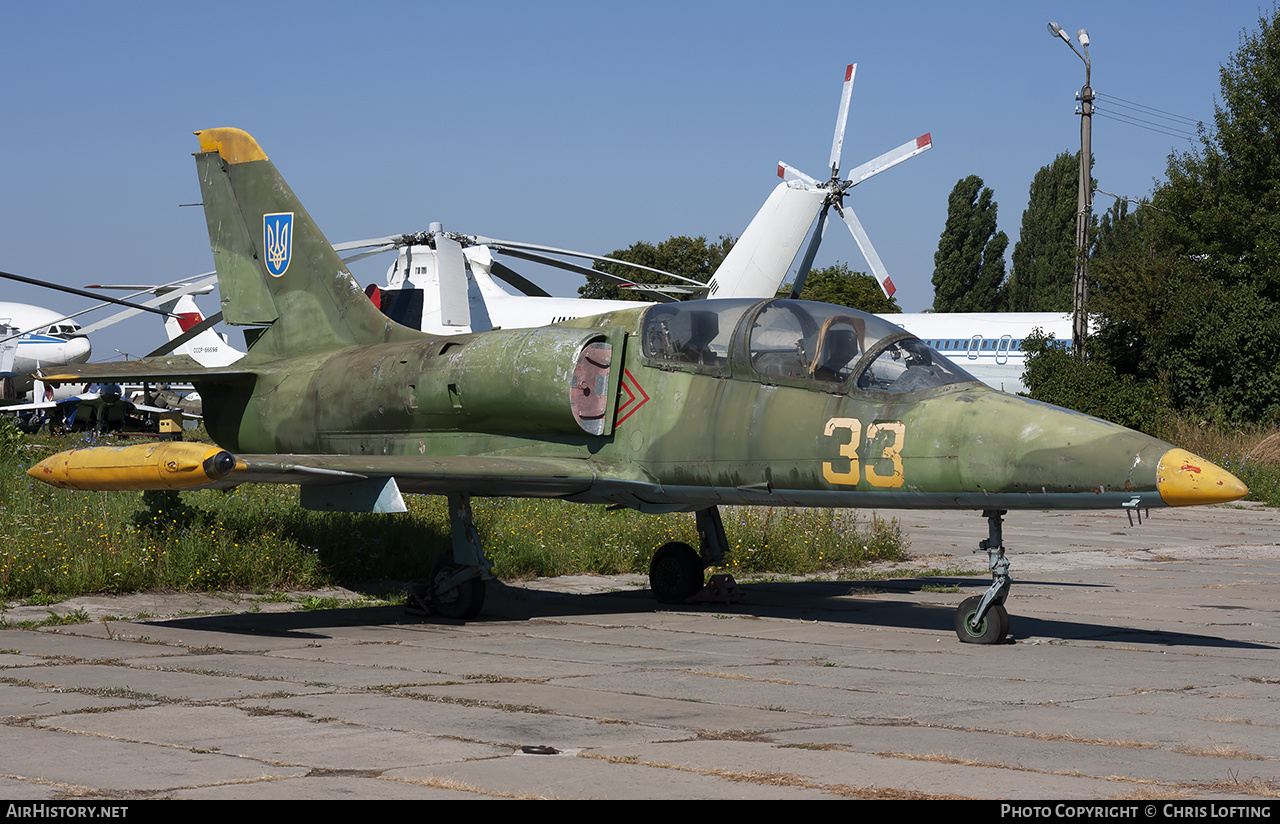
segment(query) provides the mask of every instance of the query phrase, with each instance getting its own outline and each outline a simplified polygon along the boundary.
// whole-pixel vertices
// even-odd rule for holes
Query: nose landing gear
[[[954,619],[954,627],[960,642],[979,644],[999,644],[1006,640],[1009,630],[1009,617],[1004,603],[1010,588],[1009,565],[1002,542],[1002,525],[1004,510],[987,510],[982,513],[988,519],[989,535],[974,552],[987,551],[989,558],[989,565],[993,578],[992,585],[980,596],[974,596],[964,600],[957,609]]]

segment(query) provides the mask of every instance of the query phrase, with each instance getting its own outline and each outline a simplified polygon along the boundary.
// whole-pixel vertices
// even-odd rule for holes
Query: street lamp
[[[1091,118],[1094,96],[1090,84],[1090,61],[1088,56],[1089,36],[1086,30],[1082,28],[1077,31],[1077,38],[1084,50],[1083,54],[1075,47],[1070,38],[1056,22],[1050,22],[1047,27],[1050,34],[1063,40],[1084,62],[1086,72],[1085,83],[1077,97],[1081,102],[1081,147],[1079,163],[1078,203],[1076,236],[1077,246],[1077,257],[1075,271],[1072,345],[1077,357],[1084,357],[1083,346],[1087,330],[1087,310],[1088,284],[1087,280],[1088,228],[1092,210],[1091,152]]]

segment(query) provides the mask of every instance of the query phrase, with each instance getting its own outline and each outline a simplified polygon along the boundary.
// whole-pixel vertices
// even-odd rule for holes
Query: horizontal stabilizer
[[[204,368],[186,354],[163,357],[93,364],[77,364],[39,369],[38,376],[44,381],[55,384],[66,383],[132,382],[191,382],[212,377],[254,376],[254,372],[233,367]]]

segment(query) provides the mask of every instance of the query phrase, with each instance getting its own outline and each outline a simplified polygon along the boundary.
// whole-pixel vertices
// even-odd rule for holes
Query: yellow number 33
[[[906,427],[900,422],[871,423],[866,430],[866,440],[873,443],[881,432],[891,435],[891,440],[882,450],[879,460],[869,461],[865,469],[866,481],[873,486],[881,488],[896,488],[902,486],[904,479],[901,452]],[[840,430],[848,431],[848,437],[839,444],[838,454],[849,462],[845,471],[837,471],[831,462],[823,462],[822,467],[824,479],[833,484],[854,485],[859,483],[861,476],[860,466],[857,450],[861,439],[862,425],[858,419],[837,417],[827,421],[824,431],[825,437],[836,437]],[[891,474],[881,475],[876,468],[880,461],[891,461],[892,469]]]

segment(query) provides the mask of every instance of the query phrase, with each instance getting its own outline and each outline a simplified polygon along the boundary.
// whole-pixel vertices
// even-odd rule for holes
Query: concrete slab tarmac
[[[972,554],[987,525],[974,513],[898,512],[913,558],[898,567],[819,580],[743,580],[747,603],[661,609],[644,590],[643,576],[578,576],[490,586],[482,616],[465,624],[362,603],[349,591],[325,592],[354,606],[301,612],[278,599],[162,593],[86,598],[46,607],[5,607],[0,646],[0,792],[12,799],[287,798],[751,798],[1244,799],[1275,804],[1280,791],[1280,513],[1256,505],[1152,512],[1140,526],[1121,513],[1011,512],[1003,530],[1012,563],[1011,641],[994,647],[959,644],[952,628],[955,605],[987,587],[986,556]],[[11,625],[79,610],[90,622],[34,630]],[[523,746],[551,747],[555,753],[525,754]]]

